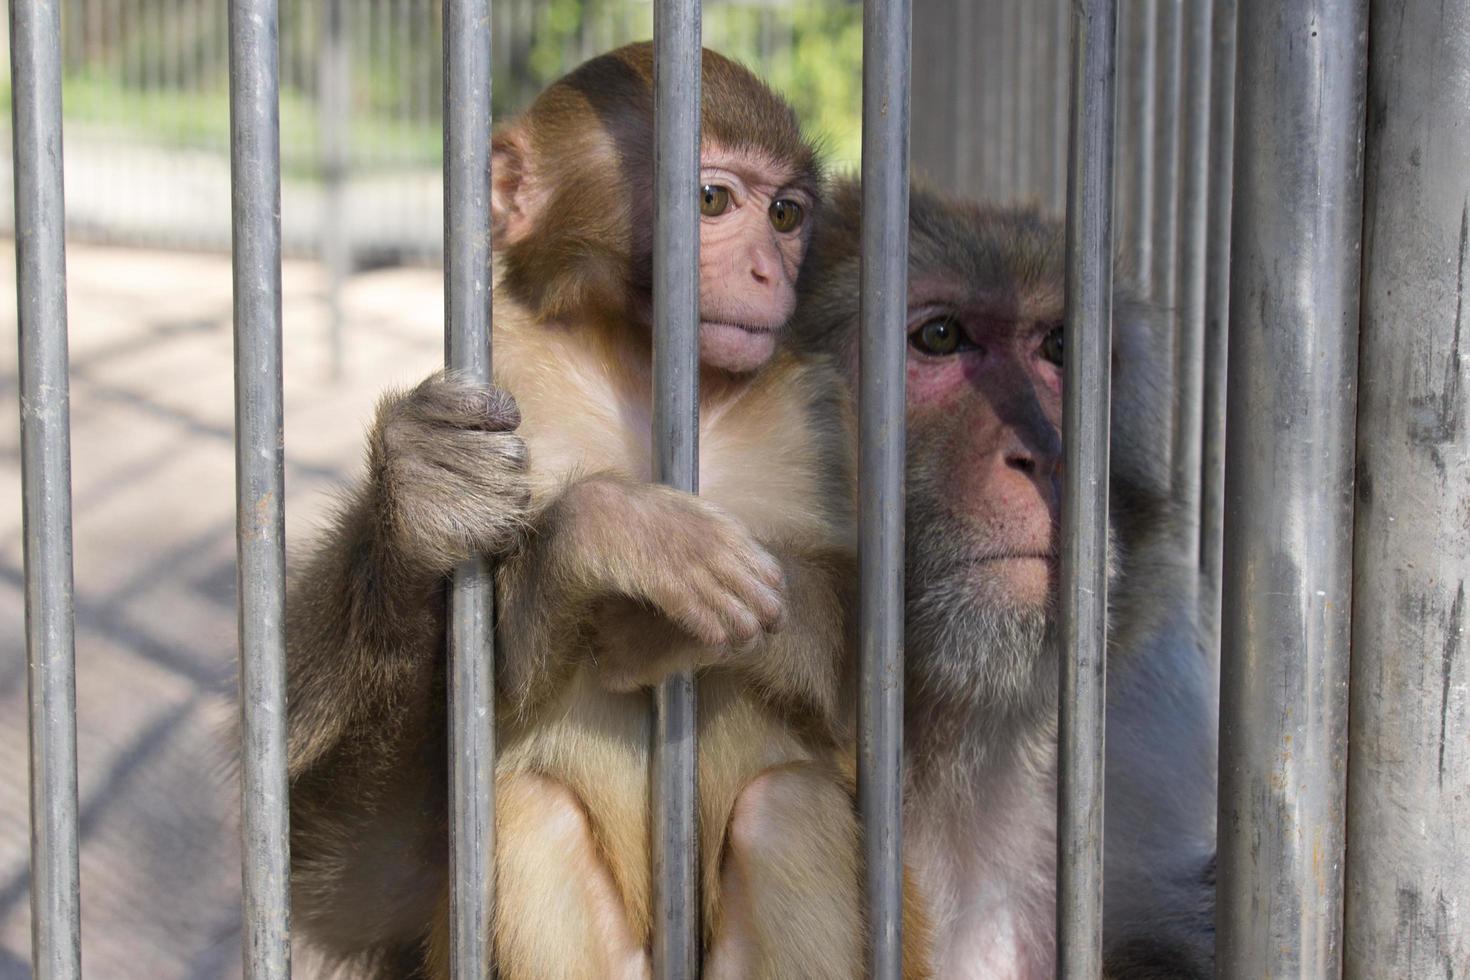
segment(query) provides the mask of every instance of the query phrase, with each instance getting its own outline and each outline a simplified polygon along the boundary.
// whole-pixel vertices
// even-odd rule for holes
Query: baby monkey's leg
[[[575,794],[563,784],[541,775],[516,775],[497,781],[497,909],[496,936],[496,967],[501,980],[645,980],[652,975],[648,955],[630,927],[623,897],[597,846],[587,814]]]
[[[864,948],[860,890],[859,835],[850,797],[833,772],[805,762],[764,771],[743,788],[732,811],[720,880],[720,914],[704,974],[710,980],[781,980],[798,977],[816,980],[855,980],[862,975]]]

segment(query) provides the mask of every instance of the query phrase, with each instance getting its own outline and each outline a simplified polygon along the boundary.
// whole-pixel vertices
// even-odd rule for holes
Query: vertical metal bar
[[[1061,99],[1062,79],[1061,59],[1054,56],[1058,43],[1054,0],[1030,5],[1034,21],[1031,54],[1031,84],[1035,93],[1035,117],[1032,123],[1033,143],[1033,178],[1035,197],[1044,210],[1056,210],[1053,200],[1053,189],[1056,182],[1055,173],[1059,158],[1056,151],[1053,120],[1056,116],[1056,103]]]
[[[1237,131],[1231,271],[1220,754],[1218,964],[1224,978],[1337,977],[1342,964],[1344,793],[1352,552],[1354,433],[1368,0],[1242,0],[1239,9],[1238,115],[1249,123]]]
[[[1171,459],[1172,496],[1175,501],[1182,560],[1193,573],[1199,566],[1199,542],[1204,333],[1205,329],[1208,232],[1211,54],[1212,0],[1189,0],[1183,10],[1178,175],[1178,232],[1176,265],[1177,302],[1174,373],[1175,381],[1175,413]],[[1192,574],[1185,579],[1192,603],[1198,603],[1198,575]]]
[[[970,13],[963,10],[973,4],[960,2],[961,15],[966,15],[978,31],[979,49],[979,122],[972,131],[978,134],[980,151],[978,188],[980,200],[999,201],[1005,192],[1000,172],[1004,166],[1005,144],[1000,141],[1000,120],[1005,98],[1005,86],[1001,72],[1001,48],[1006,43],[997,27],[1000,22],[1000,4],[1006,0],[972,0],[976,12]]]
[[[1132,153],[1131,138],[1137,124],[1134,118],[1136,112],[1135,97],[1142,90],[1137,78],[1138,58],[1134,35],[1141,17],[1140,8],[1141,0],[1119,0],[1118,9],[1117,42],[1115,54],[1115,108],[1114,131],[1115,156],[1114,167],[1114,236],[1125,243],[1120,253],[1126,262],[1132,262],[1131,216],[1133,205],[1132,175],[1135,159]],[[1127,278],[1133,270],[1119,264],[1113,272]]]
[[[1028,73],[1034,63],[1032,47],[1034,35],[1035,3],[1028,2],[1023,6],[1018,6],[1014,15],[1015,35],[1012,42],[1015,52],[1014,70],[1010,82],[1012,97],[1010,111],[1012,116],[1014,185],[1012,197],[1018,201],[1032,199],[1035,195],[1034,187],[1036,172],[1032,150],[1032,120],[1037,117],[1040,90],[1030,83]]]
[[[318,63],[318,106],[322,144],[323,206],[319,236],[327,283],[328,332],[331,378],[340,381],[344,370],[342,288],[350,269],[351,258],[345,198],[349,149],[349,114],[351,103],[351,80],[345,0],[323,0],[320,51]]]
[[[1106,675],[1108,492],[1112,291],[1112,218],[1117,0],[1088,0],[1074,4],[1073,25],[1070,158],[1065,276],[1068,343],[1064,382],[1064,439],[1060,623],[1063,651],[1060,674],[1057,849],[1057,976],[1069,980],[1092,980],[1100,975],[1102,953],[1104,729]]]
[[[1204,356],[1200,510],[1200,614],[1206,657],[1218,669],[1220,644],[1221,578],[1223,547],[1223,517],[1227,351],[1230,272],[1230,234],[1233,162],[1237,0],[1214,0],[1212,34],[1205,316]]]
[[[1169,385],[1174,385],[1174,354],[1178,327],[1177,294],[1177,266],[1180,125],[1181,121],[1180,81],[1182,54],[1182,10],[1185,0],[1158,0],[1153,174],[1150,242],[1151,265],[1147,273],[1148,297],[1165,314],[1167,329],[1161,340]],[[1169,417],[1170,441],[1159,449],[1164,456],[1172,457],[1173,417]]]
[[[1035,132],[1034,122],[1039,116],[1042,91],[1035,78],[1034,71],[1037,58],[1035,50],[1037,7],[1035,3],[1026,3],[1018,7],[1015,45],[1017,50],[1015,70],[1011,82],[1014,98],[1012,109],[1015,135],[1014,164],[1017,175],[1017,192],[1015,196],[1018,201],[1033,201],[1038,196],[1036,189],[1038,170],[1034,144]]]
[[[1404,0],[1371,3],[1364,250],[1357,445],[1357,500],[1354,565],[1344,976],[1350,980],[1384,977],[1462,976],[1470,958],[1470,809],[1465,798],[1470,776],[1470,638],[1466,630],[1466,588],[1470,573],[1470,336],[1470,118],[1470,5]]]
[[[1182,12],[1183,0],[1158,0],[1157,8],[1153,162],[1151,221],[1151,265],[1148,273],[1149,296],[1157,304],[1172,310],[1176,296],[1175,266],[1178,219],[1179,156],[1181,112]]]
[[[904,542],[905,414],[911,33],[911,0],[865,0],[863,39],[862,226],[860,277],[859,418],[860,525],[859,566],[859,806],[865,835],[866,895],[870,933],[868,975],[875,980],[896,980],[902,973],[901,910],[902,852],[901,822],[904,600],[903,571]]]
[[[1157,58],[1157,0],[1130,0],[1126,8],[1128,14],[1123,85],[1126,151],[1123,157],[1125,176],[1120,189],[1123,202],[1123,264],[1135,286],[1147,286],[1153,263],[1152,230],[1153,224],[1154,156]]]
[[[77,980],[81,975],[72,546],[60,28],[60,0],[13,0],[10,6],[10,43],[22,461],[26,640],[29,708],[32,966],[36,980]]]
[[[699,0],[657,0],[654,7],[655,83],[654,396],[655,479],[685,491],[698,492],[699,232],[697,205],[700,167],[702,49]],[[700,917],[698,877],[696,711],[693,673],[681,670],[655,689],[652,803],[655,910],[654,927],[654,972],[658,980],[692,980],[699,972]]]
[[[488,975],[492,956],[491,925],[494,903],[494,755],[495,751],[493,605],[493,582],[486,560],[473,558],[455,569],[449,612],[450,789],[451,975],[457,980],[477,980]],[[443,19],[444,245],[446,330],[445,367],[481,383],[491,381],[491,37],[490,0],[446,0]]]
[[[1017,13],[1015,0],[995,0],[992,26],[998,41],[997,64],[996,113],[992,128],[985,130],[988,138],[997,142],[999,150],[996,177],[999,187],[998,200],[1005,202],[1013,202],[1017,193],[1014,120],[1013,107],[1021,95],[1014,86],[1015,64],[1018,59],[1018,53],[1015,48]]]
[[[949,40],[952,49],[949,58],[934,59],[939,64],[930,70],[937,74],[947,75],[953,87],[952,134],[954,154],[953,177],[949,186],[956,189],[974,185],[976,167],[983,155],[976,152],[977,94],[982,71],[969,55],[981,40],[976,28],[978,14],[974,2],[960,2],[947,9],[945,19],[953,32]],[[940,113],[945,105],[945,99],[940,98],[924,109],[926,118],[932,119]]]
[[[286,980],[290,975],[288,826],[285,713],[285,643],[284,454],[283,441],[278,10],[276,0],[232,0],[229,7],[231,155],[235,376],[237,529],[240,659],[240,700],[243,733],[242,798],[244,937],[245,976],[250,980]]]
[[[1060,53],[1071,50],[1071,0],[1056,0],[1054,14],[1055,39],[1052,59],[1057,66],[1052,74],[1056,79],[1052,87],[1052,110],[1053,130],[1051,203],[1056,212],[1062,211],[1066,203],[1066,188],[1069,177],[1068,136],[1071,116],[1070,101],[1063,93],[1070,93],[1070,79],[1061,77],[1065,62]]]

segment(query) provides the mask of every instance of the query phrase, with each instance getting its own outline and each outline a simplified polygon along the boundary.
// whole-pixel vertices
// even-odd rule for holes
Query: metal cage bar
[[[687,492],[698,491],[699,241],[698,191],[700,168],[701,100],[701,17],[699,0],[658,0],[654,8],[655,170],[654,291],[654,431],[655,479]],[[664,680],[654,692],[652,799],[654,883],[654,972],[658,980],[694,980],[699,974],[700,926],[697,797],[696,698],[693,672],[685,669]]]
[[[1174,367],[1175,413],[1171,456],[1171,482],[1180,534],[1181,559],[1191,571],[1199,568],[1200,486],[1203,425],[1204,341],[1206,311],[1209,198],[1210,180],[1212,14],[1213,0],[1190,0],[1183,8],[1179,106],[1177,253],[1174,259],[1176,292]],[[1191,603],[1198,607],[1198,576],[1186,579]]]
[[[350,119],[352,84],[347,0],[321,0],[319,25],[317,90],[323,191],[320,242],[319,248],[327,276],[328,338],[330,373],[334,381],[342,379],[344,371],[342,288],[352,266],[351,244],[347,222],[346,197],[350,158]]]
[[[1164,314],[1169,328],[1161,338],[1164,355],[1163,382],[1174,386],[1176,336],[1178,328],[1177,258],[1179,223],[1181,120],[1181,90],[1184,0],[1157,0],[1155,95],[1152,150],[1153,156],[1151,193],[1150,267],[1145,270],[1148,300]],[[1170,417],[1170,442],[1159,449],[1166,458],[1172,455],[1172,430],[1176,420]],[[1188,0],[1192,7],[1198,0]]]
[[[1230,261],[1230,232],[1233,173],[1237,0],[1213,0],[1208,194],[1207,217],[1205,323],[1203,350],[1201,470],[1200,487],[1200,617],[1206,655],[1217,678],[1220,646],[1221,584],[1223,544],[1224,460]]]
[[[1057,855],[1057,976],[1069,980],[1090,980],[1100,975],[1102,962],[1104,715],[1106,678],[1108,495],[1113,238],[1112,218],[1117,12],[1117,0],[1089,0],[1074,5],[1065,288],[1068,346],[1063,387],[1065,456],[1063,475],[1059,625],[1062,644],[1059,683]]]
[[[488,974],[492,958],[491,927],[494,898],[494,768],[495,734],[494,694],[493,581],[486,560],[470,559],[455,569],[448,616],[450,761],[451,973],[458,980],[475,980]],[[444,7],[443,36],[445,356],[446,367],[478,383],[491,381],[491,0],[448,0]]]
[[[1121,137],[1126,149],[1120,161],[1117,193],[1122,221],[1123,268],[1134,285],[1146,287],[1154,261],[1152,243],[1157,56],[1158,0],[1131,0],[1123,6],[1122,75],[1119,116]]]
[[[1069,78],[1064,79],[1061,70],[1053,70],[1048,73],[1051,83],[1048,89],[1051,118],[1051,169],[1048,193],[1049,205],[1059,213],[1065,207],[1068,176],[1068,134],[1070,123],[1070,107],[1064,93],[1068,91]],[[1070,50],[1071,38],[1071,0],[1055,0],[1052,11],[1053,59],[1059,62],[1061,52]]]
[[[28,670],[32,963],[37,980],[79,980],[81,973],[70,433],[63,177],[60,0],[12,0],[10,7],[11,70],[25,598],[25,636]]]
[[[869,934],[868,975],[876,980],[897,980],[902,974],[902,851],[901,828],[904,601],[905,397],[908,244],[911,0],[865,0],[863,43],[862,212],[860,279],[859,397],[859,590],[858,799],[863,825]]]
[[[1367,0],[1242,0],[1239,9],[1239,119],[1235,156],[1228,388],[1219,820],[1218,970],[1223,977],[1337,976],[1341,968],[1348,660],[1352,573],[1354,435],[1367,27]]]
[[[1364,246],[1357,445],[1357,508],[1355,525],[1344,974],[1346,978],[1458,976],[1470,960],[1470,819],[1464,794],[1470,783],[1470,636],[1465,629],[1465,584],[1470,575],[1470,455],[1466,435],[1470,414],[1470,351],[1464,336],[1470,301],[1470,5],[1411,0],[1379,1],[1371,5]]]
[[[285,658],[284,438],[283,432],[278,0],[231,0],[229,9],[232,223],[234,314],[238,586],[239,610],[243,870],[245,976],[250,980],[285,980],[290,976],[288,794],[286,745]]]

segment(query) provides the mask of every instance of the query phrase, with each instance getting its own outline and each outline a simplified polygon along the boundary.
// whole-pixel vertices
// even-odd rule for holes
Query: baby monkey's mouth
[[[743,373],[757,369],[769,361],[776,349],[780,326],[742,320],[705,318],[701,317],[699,329],[701,362],[707,366]]]
[[[776,331],[780,327],[772,325],[751,323],[739,321],[708,318],[701,318],[701,327],[724,328],[730,328],[740,330],[750,334],[759,335],[768,334]]]

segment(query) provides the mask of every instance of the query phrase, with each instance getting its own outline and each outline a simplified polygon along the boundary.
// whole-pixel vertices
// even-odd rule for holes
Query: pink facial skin
[[[701,315],[700,332],[701,360],[704,365],[733,373],[746,373],[759,369],[773,356],[780,333],[792,314],[796,301],[795,284],[809,236],[807,220],[813,203],[804,192],[787,187],[791,172],[766,160],[707,144],[702,153],[701,186],[722,189],[726,204],[720,214],[702,216],[700,247]],[[771,206],[779,200],[799,207],[804,219],[788,231],[777,228]]]
[[[947,494],[949,519],[970,530],[962,538],[980,543],[972,559],[974,587],[1001,606],[1034,606],[1050,602],[1058,585],[1058,534],[1062,456],[1062,367],[1050,358],[1060,352],[1059,318],[1019,305],[925,289],[919,284],[910,307],[907,379],[909,442],[927,447],[917,458],[940,461],[930,478],[953,491]]]

